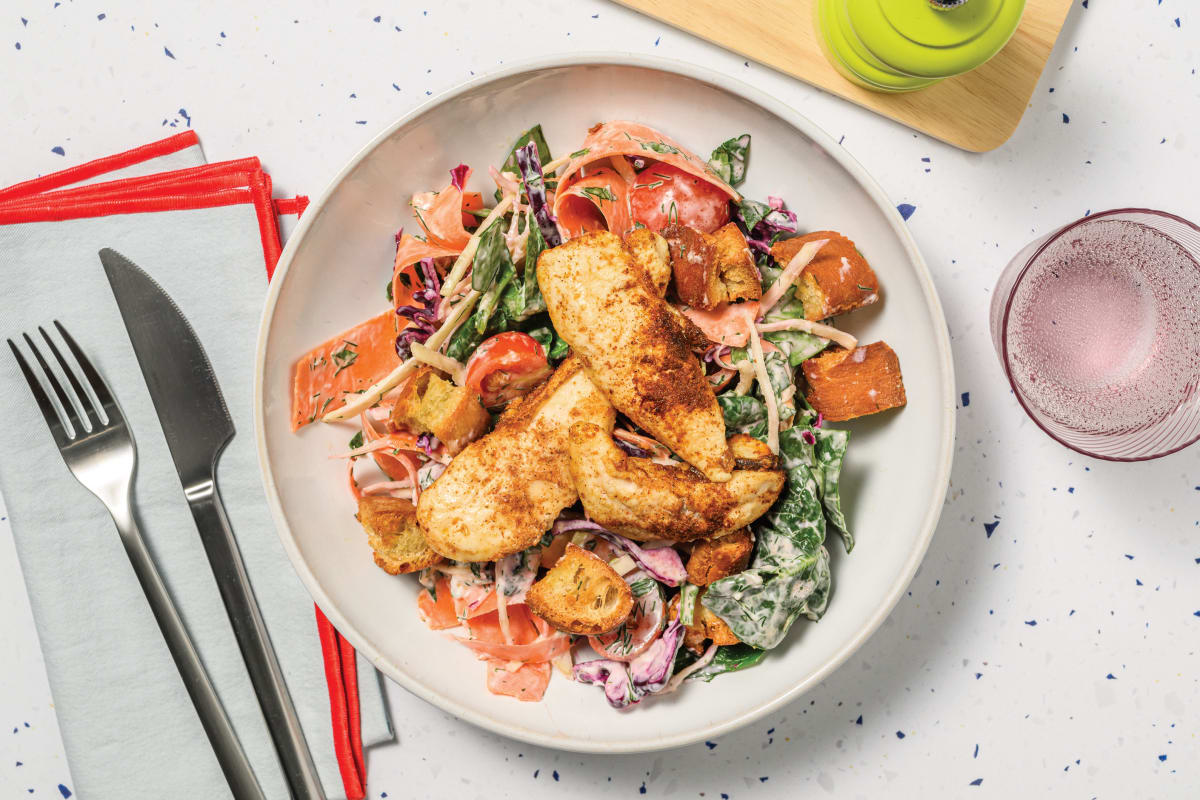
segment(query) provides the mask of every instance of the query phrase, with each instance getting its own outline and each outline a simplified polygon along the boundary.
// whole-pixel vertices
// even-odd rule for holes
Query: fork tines
[[[54,325],[72,356],[75,364],[70,364],[46,330],[39,325],[37,329],[70,387],[66,389],[34,340],[28,333],[21,334],[28,349],[33,355],[40,369],[35,371],[12,338],[7,341],[48,425],[60,445],[107,426],[121,417],[107,385],[61,323],[56,320]],[[47,393],[46,384],[51,388],[52,393]]]

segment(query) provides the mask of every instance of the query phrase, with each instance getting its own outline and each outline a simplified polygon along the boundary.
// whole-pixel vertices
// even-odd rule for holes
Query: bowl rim
[[[591,51],[523,60],[469,79],[424,101],[387,126],[347,161],[308,209],[286,242],[267,292],[256,345],[254,385],[255,438],[264,489],[279,538],[299,578],[325,616],[378,669],[408,691],[439,708],[488,731],[539,746],[574,752],[602,754],[640,753],[679,747],[730,733],[797,699],[831,674],[867,641],[886,619],[915,575],[935,532],[949,483],[955,433],[954,369],[947,324],[931,274],[899,212],[875,179],[833,138],[797,110],[742,81],[709,68],[681,60],[636,54]],[[497,720],[473,710],[409,677],[394,666],[362,636],[331,600],[301,554],[289,529],[268,459],[264,407],[264,375],[268,334],[279,298],[300,243],[333,192],[363,160],[394,133],[424,113],[483,85],[525,73],[550,69],[591,66],[636,67],[674,74],[712,86],[749,101],[782,119],[823,150],[846,170],[883,212],[904,247],[931,312],[942,380],[936,394],[941,398],[942,437],[939,443],[934,488],[922,519],[919,539],[869,620],[815,671],[775,696],[724,721],[677,734],[647,740],[601,743],[579,738],[556,737]]]
[[[1010,354],[1008,331],[1012,308],[1017,291],[1033,265],[1049,247],[1057,242],[1065,235],[1078,228],[1112,216],[1131,214],[1144,214],[1167,218],[1191,228],[1200,234],[1200,226],[1174,213],[1143,207],[1122,207],[1088,214],[1063,226],[1047,235],[1021,267],[1004,299],[1004,307],[999,330],[1001,367],[1013,393],[1022,409],[1035,424],[1055,442],[1082,455],[1100,460],[1122,463],[1133,463],[1158,459],[1178,452],[1200,441],[1200,432],[1183,442],[1157,452],[1133,456],[1120,456],[1094,452],[1062,438],[1045,423],[1042,412],[1032,406],[1018,385],[1013,373]],[[1156,229],[1161,234],[1174,241],[1172,237]]]

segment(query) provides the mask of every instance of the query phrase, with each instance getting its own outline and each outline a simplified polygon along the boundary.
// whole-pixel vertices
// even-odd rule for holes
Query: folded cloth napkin
[[[238,432],[221,459],[217,479],[259,603],[328,797],[361,796],[362,756],[335,752],[332,722],[344,719],[367,746],[392,738],[377,672],[354,654],[313,607],[277,539],[263,495],[252,434],[253,345],[266,287],[262,269],[271,270],[280,250],[268,179],[255,158],[206,166],[194,134],[184,134],[147,147],[0,190],[0,335],[11,337],[58,319],[66,325],[109,382],[133,430],[140,456],[134,492],[142,530],[268,797],[287,797],[283,777],[143,379],[96,253],[102,247],[114,247],[156,277],[188,317],[210,357]],[[79,795],[88,798],[229,798],[228,788],[105,509],[68,472],[11,357],[0,357],[0,480],[31,602],[72,775]],[[327,689],[326,674],[332,671],[343,688]],[[358,790],[340,770],[357,770]],[[95,186],[88,182],[115,175],[120,178]],[[316,656],[324,644],[325,664]]]

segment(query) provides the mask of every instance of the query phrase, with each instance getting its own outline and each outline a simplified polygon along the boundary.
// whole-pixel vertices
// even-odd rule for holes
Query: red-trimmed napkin
[[[67,257],[60,282],[76,274],[88,284],[101,274],[94,252],[105,245],[122,251],[153,273],[190,315],[187,292],[221,294],[222,284],[207,285],[187,273],[192,253],[219,245],[243,259],[254,254],[229,245],[256,227],[259,254],[270,278],[280,254],[278,214],[303,213],[307,197],[271,199],[271,180],[256,157],[205,165],[195,132],[188,132],[0,190],[0,242],[14,240],[6,254],[12,264],[45,256],[46,249],[67,241]],[[261,484],[243,500],[244,469],[232,490],[225,474],[226,454],[220,477],[227,504],[236,496],[246,509],[230,515],[327,793],[356,800],[365,796],[364,727],[369,744],[392,738],[378,676],[366,663],[360,672],[354,650],[317,608],[315,633],[296,613],[306,598],[262,510]],[[121,712],[108,711],[134,699],[123,662],[105,673],[104,665],[123,661],[121,649],[102,636],[82,639],[75,633],[79,607],[54,587],[71,568],[59,555],[46,556],[46,529],[77,526],[78,520],[51,514],[31,496],[19,470],[0,467],[0,486],[7,499],[75,783],[90,795],[125,780],[105,752],[103,739],[120,735]],[[256,707],[232,637],[206,566],[197,570],[202,551],[192,525],[178,522],[183,500],[172,472],[163,486],[144,487],[147,466],[164,448],[157,425],[141,424],[129,396],[140,392],[101,356],[100,361],[132,422],[142,457],[137,492],[148,538],[242,739],[269,796],[279,773]],[[128,565],[91,551],[117,542],[110,524],[99,524],[96,538],[82,543],[81,566],[103,564],[121,585]],[[74,309],[46,305],[37,321],[60,317],[94,354],[100,346],[87,333]],[[230,398],[241,392],[221,381],[242,436],[234,442],[249,443],[250,418]],[[135,639],[149,660],[165,653],[165,646],[142,625]],[[141,674],[165,685],[175,706],[182,688],[161,665]],[[163,737],[208,748],[197,723]],[[156,246],[169,252],[171,236],[178,236],[177,258],[155,260]],[[320,642],[324,670],[311,669],[313,638]],[[129,635],[112,616],[96,619],[118,636]],[[208,785],[201,774],[186,778],[189,792]],[[7,394],[29,400],[9,387],[11,371],[3,369],[0,376]],[[128,594],[129,585],[98,587],[100,594]],[[134,599],[126,616],[147,617],[148,611]],[[40,299],[35,286],[24,293],[26,311]],[[138,721],[136,735],[156,737],[153,725]],[[0,460],[14,462],[4,448],[13,444],[0,436]],[[205,340],[221,378],[220,353]],[[7,336],[12,316],[0,301]],[[196,215],[212,215],[211,225],[197,224]],[[187,719],[190,706],[170,712]],[[95,319],[95,328],[104,328],[112,319]],[[160,720],[168,713],[165,706],[152,711]],[[337,792],[333,771],[341,778],[343,793]],[[155,168],[165,162],[177,168],[162,172]],[[245,351],[253,351],[253,335],[244,342]],[[239,524],[238,516],[261,524]],[[100,653],[87,653],[89,640]],[[79,507],[94,513],[94,502]],[[203,338],[202,323],[191,318]]]

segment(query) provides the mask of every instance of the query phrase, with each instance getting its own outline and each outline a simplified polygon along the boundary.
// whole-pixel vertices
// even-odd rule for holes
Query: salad
[[[397,233],[395,262],[380,292],[379,313],[303,354],[293,369],[292,429],[318,422],[348,426],[347,483],[376,563],[391,575],[414,574],[421,585],[416,611],[432,630],[445,631],[484,661],[488,690],[527,701],[541,700],[555,670],[570,681],[600,686],[609,705],[620,708],[762,662],[801,616],[816,623],[826,611],[833,590],[827,536],[835,533],[848,553],[855,546],[838,487],[850,433],[829,424],[900,407],[906,402],[898,357],[883,341],[862,345],[832,319],[880,300],[878,277],[850,239],[835,231],[802,232],[783,199],[750,200],[739,193],[750,163],[751,135],[728,138],[705,159],[659,131],[638,122],[607,121],[590,128],[576,147],[556,157],[537,124],[522,134],[484,182],[464,163],[450,170],[448,184],[410,200],[417,229]]]

